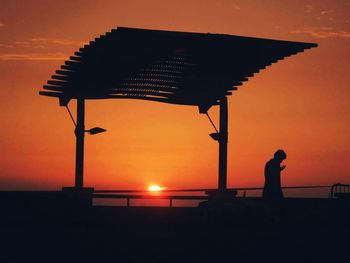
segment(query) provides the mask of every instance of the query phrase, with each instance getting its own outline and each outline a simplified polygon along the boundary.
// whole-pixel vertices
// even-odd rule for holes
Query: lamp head
[[[104,132],[108,131],[107,130],[99,127],[96,127],[92,128],[86,131],[87,132],[91,135],[98,134]]]

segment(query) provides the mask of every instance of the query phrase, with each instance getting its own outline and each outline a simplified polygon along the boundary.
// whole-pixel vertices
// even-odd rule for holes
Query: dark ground
[[[270,204],[258,199],[238,199],[227,206],[209,206],[198,208],[134,207],[96,207],[79,209],[73,206],[44,205],[34,201],[7,203],[2,202],[0,245],[0,262],[145,262],[350,262],[348,251],[350,246],[350,202],[345,200],[315,199],[286,199],[281,203]]]

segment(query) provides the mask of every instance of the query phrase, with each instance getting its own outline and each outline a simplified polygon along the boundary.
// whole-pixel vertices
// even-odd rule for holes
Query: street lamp
[[[106,132],[106,129],[98,127],[90,128],[92,129],[85,130],[85,100],[78,97],[77,102],[77,121],[75,121],[68,107],[68,102],[61,106],[65,106],[73,122],[75,127],[76,145],[76,155],[75,178],[75,189],[84,189],[83,177],[84,159],[84,141],[85,133],[90,133],[88,134],[93,135],[101,133]]]
[[[212,139],[218,142],[219,146],[219,165],[218,190],[211,190],[205,191],[210,200],[229,200],[235,196],[236,196],[237,192],[236,190],[231,190],[227,189],[227,154],[228,132],[228,103],[226,97],[220,100],[219,108],[219,119],[220,125],[218,130],[210,117],[208,113],[209,108],[204,107],[200,108],[200,113],[205,113],[215,130],[215,133],[208,134]]]
[[[106,129],[98,127],[95,127],[88,130],[85,130],[85,132],[89,133],[91,135],[102,133],[107,131]]]

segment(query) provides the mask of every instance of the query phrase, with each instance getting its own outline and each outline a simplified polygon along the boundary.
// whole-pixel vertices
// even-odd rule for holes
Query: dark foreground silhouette
[[[53,193],[31,196],[8,199],[1,197],[0,238],[0,262],[171,262],[335,262],[346,255],[350,242],[349,217],[350,205],[346,200],[322,199],[294,199],[284,198],[277,207],[259,198],[235,198],[229,206],[200,208],[108,207],[86,207],[60,203]]]
[[[264,174],[265,176],[265,182],[263,192],[263,197],[266,199],[271,199],[275,200],[282,199],[283,197],[283,193],[281,187],[281,176],[280,172],[284,170],[286,166],[281,166],[282,161],[286,159],[286,154],[282,149],[275,151],[274,158],[270,160],[266,163]]]

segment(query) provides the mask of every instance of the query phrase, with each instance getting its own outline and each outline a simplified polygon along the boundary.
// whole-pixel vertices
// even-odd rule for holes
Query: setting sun
[[[165,187],[161,187],[158,185],[150,185],[147,189],[148,191],[153,192],[158,192],[163,190],[164,188]]]

